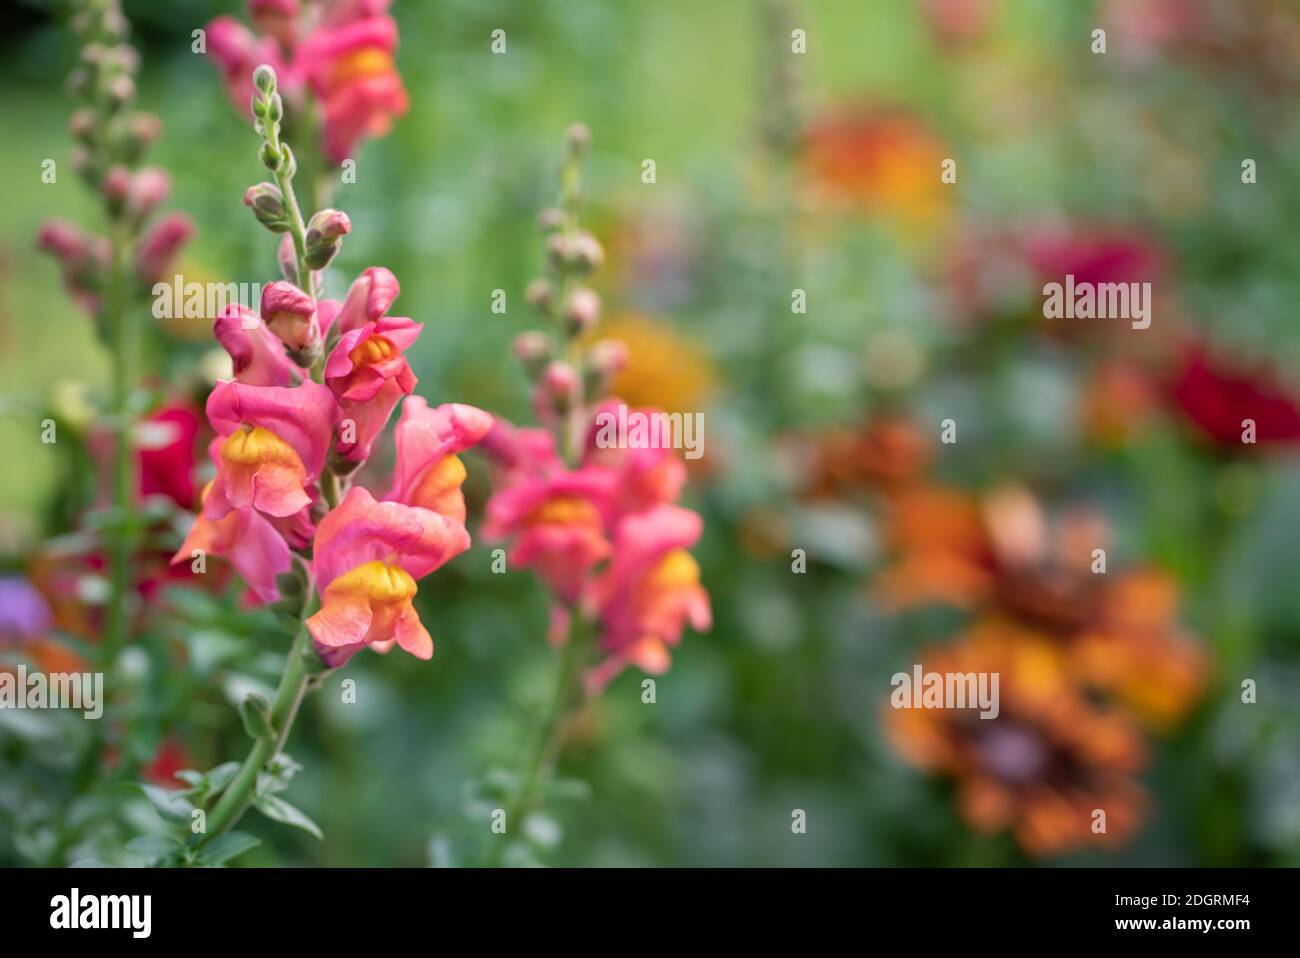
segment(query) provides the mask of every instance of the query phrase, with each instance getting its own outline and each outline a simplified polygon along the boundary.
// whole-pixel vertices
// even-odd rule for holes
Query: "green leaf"
[[[241,832],[229,832],[219,836],[200,849],[197,856],[198,863],[204,865],[219,865],[261,844],[257,837]]]
[[[250,693],[245,698],[240,709],[244,727],[248,735],[255,740],[274,738],[275,732],[271,724],[270,708],[265,698],[256,693]]]
[[[164,820],[177,824],[189,824],[194,807],[182,794],[145,783],[135,783],[135,787],[148,799],[158,813]]]
[[[185,769],[174,773],[176,778],[195,788],[202,789],[206,783],[206,778],[203,773],[192,769]]]
[[[240,767],[240,763],[232,761],[217,766],[207,771],[206,776],[211,794],[217,794],[225,790],[238,772]]]
[[[183,853],[183,845],[175,839],[157,835],[144,835],[133,838],[126,843],[126,849],[152,859],[168,859]]]
[[[255,801],[255,806],[260,812],[273,820],[307,831],[319,840],[323,840],[323,834],[319,826],[301,811],[294,806],[273,794],[265,794]]]

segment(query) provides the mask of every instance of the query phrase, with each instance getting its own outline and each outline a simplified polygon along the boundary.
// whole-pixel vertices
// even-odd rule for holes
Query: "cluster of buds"
[[[594,235],[577,224],[582,200],[580,168],[591,138],[587,127],[575,123],[567,132],[560,205],[544,210],[537,220],[545,238],[544,274],[527,285],[525,299],[550,324],[551,332],[532,330],[519,334],[512,348],[533,385],[533,406],[539,420],[557,430],[575,409],[603,395],[626,359],[626,348],[618,341],[598,342],[588,348],[586,342],[600,319],[602,307],[600,295],[589,285],[591,277],[604,263],[604,250]]]
[[[291,183],[298,169],[292,148],[281,140],[281,125],[285,110],[278,88],[278,79],[273,68],[262,64],[255,72],[251,106],[255,129],[261,138],[258,154],[263,165],[276,179],[276,183],[260,182],[245,191],[244,202],[263,226],[282,237],[278,261],[285,281],[270,284],[264,292],[261,306],[262,322],[284,345],[295,365],[308,369],[322,359],[325,346],[315,304],[320,291],[320,273],[340,250],[342,237],[352,230],[348,215],[335,209],[320,209],[304,224]]]
[[[155,115],[134,109],[139,55],[127,42],[127,24],[115,0],[86,0],[76,12],[72,23],[82,43],[79,63],[69,77],[69,87],[80,103],[68,122],[75,144],[71,154],[71,166],[84,181],[100,194],[114,240],[92,234],[68,222],[49,221],[38,234],[38,246],[58,260],[66,289],[89,312],[98,314],[109,290],[114,242],[133,249],[135,274],[146,289],[165,276],[180,248],[194,232],[186,216],[176,213],[162,218],[146,233],[146,225],[170,193],[170,177],[160,168],[139,166],[149,146],[157,137],[162,126]]]

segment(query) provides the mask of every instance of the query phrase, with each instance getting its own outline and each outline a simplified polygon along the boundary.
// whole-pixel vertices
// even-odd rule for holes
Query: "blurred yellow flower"
[[[671,327],[668,323],[639,314],[625,313],[600,326],[596,339],[619,339],[628,346],[627,363],[612,381],[612,393],[631,407],[653,407],[669,412],[698,412],[711,395],[716,384],[716,370],[701,344]]]

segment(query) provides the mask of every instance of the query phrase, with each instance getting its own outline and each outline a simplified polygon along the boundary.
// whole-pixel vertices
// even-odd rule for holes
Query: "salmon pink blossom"
[[[367,645],[387,646],[394,643],[418,658],[427,659],[433,655],[433,642],[412,604],[417,581],[469,547],[470,537],[461,522],[430,510],[392,502],[377,502],[363,487],[353,487],[339,506],[323,518],[316,532],[313,569],[321,598],[321,609],[307,619],[307,626],[323,660],[332,667],[341,665]]]
[[[329,389],[310,381],[293,388],[248,386],[234,381],[219,383],[207,401],[208,420],[223,438],[218,459],[218,473],[204,505],[204,515],[217,520],[233,509],[251,507],[269,516],[283,518],[296,515],[313,502],[308,489],[321,474],[333,429],[336,410]]]

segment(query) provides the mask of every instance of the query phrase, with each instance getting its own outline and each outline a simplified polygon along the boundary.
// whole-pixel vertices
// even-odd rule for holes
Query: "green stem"
[[[110,593],[102,652],[103,665],[110,668],[127,639],[130,592],[134,589],[133,556],[136,527],[135,500],[137,473],[133,444],[134,430],[133,391],[136,385],[139,347],[134,312],[125,302],[125,279],[129,242],[124,229],[115,224],[112,233],[112,266],[103,324],[111,337],[112,381],[111,411],[115,437],[112,488],[114,515],[110,545]]]
[[[298,285],[314,299],[315,292],[306,260],[305,235],[306,229],[287,164],[282,158],[274,173],[277,183],[282,194],[290,222],[290,231],[294,243],[298,276]],[[281,146],[278,123],[267,121],[266,126],[266,140],[278,154],[281,150]]]
[[[571,711],[571,706],[581,703],[581,666],[584,658],[586,630],[581,615],[573,613],[569,633],[562,652],[551,702],[527,763],[520,787],[506,807],[505,823],[507,830],[523,823],[535,806],[541,791],[552,776],[559,757],[560,733]],[[506,843],[503,836],[496,836],[485,861],[487,867],[499,867]]]
[[[258,776],[281,750],[288,736],[311,677],[307,665],[310,648],[307,642],[308,633],[304,625],[299,629],[289,653],[271,708],[271,727],[274,734],[262,737],[256,741],[236,776],[225,790],[207,818],[205,832],[195,846],[200,847],[234,826],[255,799]]]

